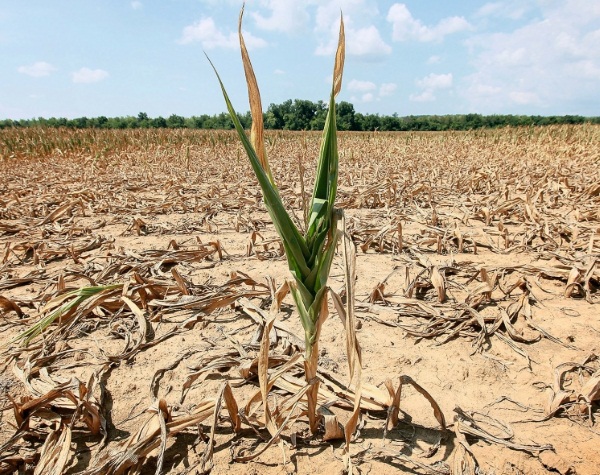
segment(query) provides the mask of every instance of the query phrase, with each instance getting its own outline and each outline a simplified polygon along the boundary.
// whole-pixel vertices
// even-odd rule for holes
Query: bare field
[[[289,274],[280,242],[262,202],[260,190],[234,132],[175,130],[87,131],[17,129],[0,131],[0,346],[0,473],[152,474],[341,473],[344,468],[343,439],[311,435],[302,410],[304,334],[289,295],[281,288]],[[443,133],[339,133],[340,171],[337,205],[345,210],[349,234],[356,245],[356,334],[362,349],[362,415],[351,451],[354,473],[487,474],[600,474],[600,311],[600,126],[564,126]],[[283,198],[301,223],[307,190],[311,190],[321,133],[269,132],[266,148]],[[321,411],[335,427],[350,417],[355,387],[349,384],[344,327],[332,303],[321,337],[319,367]],[[279,437],[271,437],[258,378],[260,354],[269,344],[268,405]],[[329,285],[338,292],[344,289],[342,260],[337,255]],[[263,333],[275,304],[283,296],[272,331]],[[44,318],[49,325],[39,336],[34,332]]]

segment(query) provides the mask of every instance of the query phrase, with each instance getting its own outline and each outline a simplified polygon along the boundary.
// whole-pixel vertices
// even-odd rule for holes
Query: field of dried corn
[[[234,132],[214,131],[13,129],[0,132],[0,473],[70,474],[339,473],[346,467],[356,473],[488,474],[600,474],[600,311],[600,127],[589,125],[438,133],[341,133],[338,206],[346,211],[347,231],[356,246],[355,310],[357,335],[362,351],[361,417],[348,460],[344,460],[342,426],[351,415],[356,385],[349,383],[343,321],[332,303],[321,337],[319,360],[319,402],[325,428],[312,437],[304,413],[307,386],[302,377],[303,331],[285,284],[288,274],[283,249],[262,202],[260,190]],[[266,136],[271,165],[287,206],[301,223],[319,152],[320,134],[273,132]],[[332,269],[331,288],[344,296],[344,269],[338,255]]]

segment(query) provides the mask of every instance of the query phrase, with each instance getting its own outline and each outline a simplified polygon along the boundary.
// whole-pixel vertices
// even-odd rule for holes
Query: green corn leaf
[[[36,323],[15,337],[12,341],[14,342],[19,341],[26,346],[34,339],[45,331],[51,324],[60,319],[79,307],[83,303],[87,300],[103,292],[114,290],[122,286],[122,284],[113,284],[104,286],[91,286],[73,290],[53,299],[49,304],[55,303],[57,304],[62,303],[60,306],[42,318]]]
[[[323,308],[323,302],[327,289],[327,281],[335,252],[337,236],[337,220],[334,216],[334,206],[337,190],[339,159],[337,145],[336,114],[335,98],[341,88],[345,48],[343,18],[340,24],[340,33],[334,68],[334,78],[323,136],[314,188],[308,214],[305,235],[301,234],[283,205],[279,192],[273,180],[264,147],[261,101],[257,83],[241,32],[242,9],[238,26],[242,56],[249,96],[252,118],[252,137],[248,138],[232,105],[220,76],[209,59],[220,85],[227,108],[241,142],[247,154],[262,191],[264,201],[277,232],[282,240],[290,270],[294,278],[292,292],[306,336],[307,352],[310,352],[317,336],[320,315]]]
[[[298,312],[302,326],[305,332],[307,343],[310,335],[314,334],[315,329],[315,325],[310,317],[306,302],[311,302],[315,299],[311,294],[308,300],[306,294],[303,294],[301,285],[291,285],[291,292],[295,302]],[[297,284],[298,282],[293,283]]]
[[[311,216],[321,199],[328,202],[332,212],[337,190],[339,158],[337,148],[336,125],[336,114],[335,97],[332,90],[328,112],[323,133],[323,140],[320,151],[320,157],[310,209]]]
[[[225,88],[215,67],[208,59],[219,81],[228,110],[243,146],[249,158],[262,190],[265,203],[275,227],[283,242],[286,253],[290,258],[289,262],[291,271],[300,278],[308,275],[310,271],[306,263],[309,252],[304,239],[287,213],[278,192],[273,185],[261,165],[257,155],[245,132],[231,103]]]

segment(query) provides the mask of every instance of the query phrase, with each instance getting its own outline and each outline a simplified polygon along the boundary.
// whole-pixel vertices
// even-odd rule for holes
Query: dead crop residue
[[[343,426],[352,415],[356,384],[350,385],[343,318],[344,268],[336,256],[329,285],[339,297],[321,334],[318,402],[324,427],[316,437],[308,429],[302,359],[305,338],[286,286],[288,272],[280,242],[261,201],[261,193],[233,132],[7,129],[0,132],[0,474],[334,473],[513,474],[600,474],[600,311],[600,127],[586,125],[465,132],[340,134],[340,180],[337,205],[345,209],[347,230],[356,247],[356,336],[363,352],[360,416],[347,459]],[[320,134],[272,132],[266,135],[267,151],[282,195],[301,223],[318,151]]]

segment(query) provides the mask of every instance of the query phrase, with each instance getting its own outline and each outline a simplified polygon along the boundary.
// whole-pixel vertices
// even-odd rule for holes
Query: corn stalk
[[[251,138],[247,137],[229,98],[222,81],[214,67],[228,110],[261,188],[265,204],[275,227],[283,243],[290,271],[293,277],[292,293],[305,334],[306,351],[305,358],[305,378],[312,386],[307,393],[309,422],[312,433],[317,432],[319,421],[316,411],[319,382],[317,376],[318,344],[321,327],[328,315],[327,300],[327,282],[334,254],[337,237],[337,219],[334,209],[338,177],[338,160],[335,98],[341,88],[345,51],[345,43],[343,17],[340,21],[339,39],[334,66],[333,81],[328,112],[323,133],[315,182],[304,233],[300,232],[285,209],[271,172],[264,144],[263,115],[259,89],[241,31],[243,12],[242,7],[238,28],[241,52],[248,90],[252,121]]]

